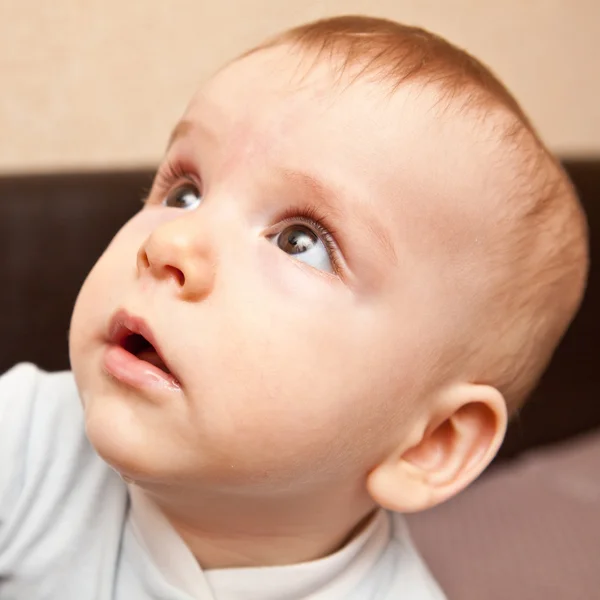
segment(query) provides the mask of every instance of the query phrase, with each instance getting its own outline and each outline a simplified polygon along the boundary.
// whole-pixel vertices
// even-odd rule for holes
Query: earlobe
[[[470,484],[489,464],[498,450],[505,434],[507,422],[506,404],[502,395],[492,386],[473,384],[459,384],[445,391],[428,416],[428,423],[418,441],[409,448],[399,448],[397,452],[375,468],[368,476],[367,487],[374,500],[383,507],[398,512],[413,512],[426,509],[442,502],[455,495]]]

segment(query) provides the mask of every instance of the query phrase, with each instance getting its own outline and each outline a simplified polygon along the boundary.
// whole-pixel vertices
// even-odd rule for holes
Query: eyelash
[[[168,192],[177,184],[183,181],[192,183],[198,187],[200,187],[193,176],[190,173],[181,163],[177,162],[166,161],[157,172],[155,184],[157,189],[157,193],[161,196]]]
[[[283,226],[299,222],[308,226],[316,231],[326,247],[335,273],[339,275],[343,269],[340,257],[340,251],[336,240],[336,230],[332,226],[327,215],[323,213],[321,207],[310,203],[300,208],[288,207],[277,217],[277,221]],[[181,182],[188,182],[200,188],[195,177],[180,163],[167,161],[163,163],[157,172],[154,183],[155,193],[160,197],[167,193]],[[147,197],[141,200],[144,204],[150,199]]]

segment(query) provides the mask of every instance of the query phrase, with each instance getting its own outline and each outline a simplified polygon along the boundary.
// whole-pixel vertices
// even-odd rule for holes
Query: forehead
[[[188,108],[185,118],[209,122],[230,153],[236,150],[260,151],[279,160],[287,160],[292,154],[306,166],[310,164],[305,154],[311,145],[310,154],[314,155],[314,140],[320,140],[320,156],[330,156],[333,151],[347,150],[337,160],[341,163],[347,153],[365,161],[367,155],[357,156],[357,147],[367,134],[373,138],[375,94],[369,100],[366,86],[355,86],[345,92],[342,85],[335,85],[332,70],[326,62],[313,63],[306,57],[294,55],[285,48],[273,48],[260,51],[232,63],[218,73],[196,94]],[[380,138],[386,131],[379,131]]]
[[[490,220],[491,204],[482,200],[505,183],[490,167],[499,144],[490,133],[493,127],[483,125],[481,120],[464,117],[452,110],[439,111],[440,95],[434,87],[413,83],[402,86],[392,95],[388,93],[389,86],[374,81],[358,80],[351,83],[353,72],[338,78],[335,67],[327,61],[314,62],[311,57],[299,55],[284,47],[259,51],[229,65],[218,73],[195,95],[186,112],[185,119],[202,124],[218,142],[213,158],[224,171],[252,169],[259,165],[272,164],[309,173],[330,183],[348,206],[359,205],[375,213],[402,250],[420,248],[428,257],[434,249],[446,258],[450,249],[457,251],[474,239],[484,222]]]

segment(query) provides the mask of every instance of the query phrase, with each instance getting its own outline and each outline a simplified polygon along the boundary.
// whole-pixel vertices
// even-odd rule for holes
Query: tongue
[[[154,349],[149,348],[141,351],[136,355],[138,359],[145,361],[155,366],[160,369],[166,373],[170,373],[170,372],[162,360],[158,355]]]

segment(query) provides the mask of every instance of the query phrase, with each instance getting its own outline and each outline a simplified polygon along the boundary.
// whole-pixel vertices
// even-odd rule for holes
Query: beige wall
[[[469,50],[493,67],[518,97],[549,144],[562,155],[600,154],[600,0],[312,0],[0,0],[0,172],[61,170],[143,166],[155,163],[161,154],[170,129],[197,84],[224,60],[283,27],[331,14],[359,12],[385,16],[430,28]]]

